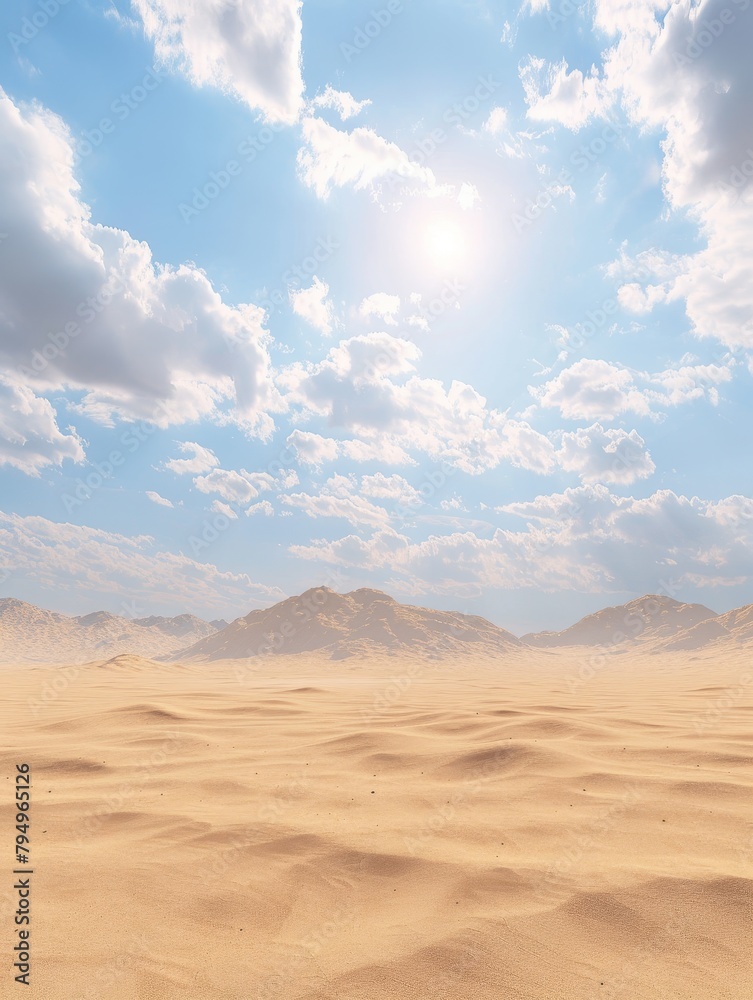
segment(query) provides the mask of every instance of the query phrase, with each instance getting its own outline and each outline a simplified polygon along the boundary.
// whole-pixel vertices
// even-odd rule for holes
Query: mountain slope
[[[664,651],[699,650],[709,647],[720,648],[724,646],[738,646],[753,645],[753,605],[749,605],[700,623],[679,633],[671,639],[661,644],[660,648]]]
[[[704,606],[697,604],[685,604],[668,597],[648,595],[620,606],[607,608],[588,616],[561,632],[546,632],[534,633],[523,636],[523,642],[542,648],[551,648],[564,646],[597,646],[648,645],[667,640],[719,618],[717,614]]]
[[[72,617],[45,610],[22,601],[9,598],[0,600],[0,662],[20,662],[81,663],[128,653],[148,657],[165,656],[184,646],[212,634],[216,631],[210,624],[190,615],[182,615],[175,618],[150,618],[131,620],[104,612],[97,612],[79,617]]]
[[[175,655],[174,659],[214,660],[243,658],[266,655],[320,652],[338,659],[359,655],[407,652],[415,655],[432,657],[467,653],[497,655],[522,648],[524,644],[510,633],[479,617],[431,610],[401,604],[380,591],[362,589],[342,596],[326,588],[318,588],[279,603],[268,609],[255,611],[233,623],[215,635],[203,640]]]

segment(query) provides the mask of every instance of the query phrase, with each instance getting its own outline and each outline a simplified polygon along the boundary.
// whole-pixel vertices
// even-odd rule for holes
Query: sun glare
[[[428,255],[435,264],[443,267],[456,266],[463,262],[467,254],[466,235],[461,227],[452,220],[438,219],[433,221],[427,226],[425,234],[425,245]]]

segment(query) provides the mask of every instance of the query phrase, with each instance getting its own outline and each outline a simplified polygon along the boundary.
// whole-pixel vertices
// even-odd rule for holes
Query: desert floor
[[[14,942],[12,883],[13,773],[21,760],[32,766],[32,987],[18,986],[4,960],[0,995],[49,1000],[215,1000],[388,1000],[443,998],[448,1000],[749,999],[753,994],[751,963],[753,824],[750,757],[753,674],[746,656],[597,656],[570,652],[491,663],[327,662],[301,657],[254,664],[165,667],[127,657],[109,665],[67,669],[5,666],[1,747],[5,788],[0,819],[5,850],[0,898],[5,956]]]

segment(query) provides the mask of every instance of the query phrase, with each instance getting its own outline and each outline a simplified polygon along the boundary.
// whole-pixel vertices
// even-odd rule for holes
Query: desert
[[[319,590],[250,616],[253,622],[294,622],[300,648],[221,660],[213,652],[151,659],[124,651],[109,659],[64,665],[4,663],[3,765],[9,776],[22,754],[33,775],[31,834],[34,982],[24,995],[54,1000],[189,1000],[375,1000],[418,997],[547,1000],[747,998],[751,991],[751,692],[750,645],[715,637],[701,651],[666,651],[666,635],[616,646],[532,647],[482,620],[412,608],[370,591],[345,595]],[[241,626],[234,622],[217,633],[218,650],[229,652]],[[9,882],[2,901],[5,925],[15,904]],[[699,616],[677,606],[673,629]]]

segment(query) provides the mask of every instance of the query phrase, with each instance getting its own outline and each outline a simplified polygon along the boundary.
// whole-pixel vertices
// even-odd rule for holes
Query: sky
[[[652,592],[721,611],[753,602],[753,396],[753,0],[524,0],[101,0],[20,0],[0,9],[0,594],[74,615],[101,609],[128,616],[188,613],[230,619],[314,586],[382,588],[403,602],[482,615],[514,632],[564,627],[587,613]]]

